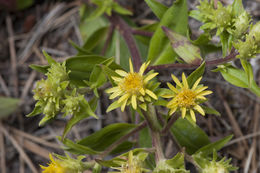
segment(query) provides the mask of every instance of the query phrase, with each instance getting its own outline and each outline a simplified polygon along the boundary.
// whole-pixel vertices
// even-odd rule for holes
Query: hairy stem
[[[153,106],[154,105],[149,104],[148,107],[148,111],[142,111],[142,113],[144,117],[147,122],[148,126],[149,127],[152,138],[152,142],[153,146],[155,149],[155,156],[157,164],[160,160],[164,159],[164,156],[161,144],[160,133],[160,125],[156,115],[155,110]]]
[[[115,14],[111,15],[113,16],[108,16],[108,18],[113,25],[118,29],[120,33],[123,37],[126,42],[127,45],[129,49],[133,60],[133,64],[136,71],[140,68],[141,64],[141,58],[140,53],[137,46],[133,36],[132,34],[132,30],[124,20],[119,16]]]
[[[162,135],[166,135],[169,131],[171,127],[178,118],[179,117],[175,114],[173,115],[172,115],[170,119],[165,126],[162,131],[161,130]]]

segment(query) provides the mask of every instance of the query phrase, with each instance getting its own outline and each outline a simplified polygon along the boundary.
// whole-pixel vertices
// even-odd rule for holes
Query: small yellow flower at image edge
[[[176,84],[175,88],[172,84],[168,83],[167,84],[169,88],[172,92],[167,94],[163,95],[164,98],[172,98],[168,103],[166,107],[170,109],[169,114],[171,115],[178,110],[181,111],[182,118],[185,118],[187,112],[189,111],[191,117],[194,122],[196,122],[195,111],[199,112],[200,114],[204,116],[205,114],[204,110],[202,108],[199,104],[201,101],[205,101],[207,99],[203,96],[209,95],[213,92],[209,90],[205,90],[209,87],[199,85],[200,81],[201,81],[202,77],[196,80],[196,81],[191,88],[190,88],[186,77],[184,73],[182,73],[182,84],[177,77],[172,74],[171,76],[173,80]]]
[[[135,109],[136,110],[138,106],[146,111],[147,105],[145,104],[152,101],[152,99],[157,100],[158,98],[154,92],[149,88],[149,83],[151,79],[152,79],[159,74],[158,73],[150,72],[144,75],[144,73],[149,64],[149,62],[145,63],[143,63],[139,70],[139,72],[135,72],[130,58],[129,60],[129,64],[130,72],[128,72],[121,70],[115,70],[115,72],[119,75],[118,77],[114,76],[112,76],[112,78],[117,86],[111,88],[105,91],[110,94],[111,94],[109,98],[109,99],[113,99],[117,97],[119,97],[119,98],[116,102],[120,105],[121,109],[123,112],[126,106],[127,105],[131,104],[134,110]]]
[[[53,156],[50,153],[49,156],[51,161],[48,165],[47,167],[41,165],[39,166],[43,169],[42,173],[66,173],[67,170],[62,165],[59,161],[60,160],[54,160]]]

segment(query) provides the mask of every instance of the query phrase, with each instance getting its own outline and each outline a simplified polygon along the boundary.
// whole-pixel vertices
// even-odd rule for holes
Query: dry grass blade
[[[5,127],[1,124],[0,126],[0,130],[2,131],[6,138],[8,138],[19,153],[21,156],[25,161],[29,167],[32,171],[34,173],[38,173],[38,172],[34,165],[28,156],[19,144],[15,139],[14,137],[9,134]]]
[[[1,157],[0,158],[1,162],[0,166],[1,164],[1,169],[0,169],[2,173],[6,173],[6,167],[5,152],[5,146],[3,134],[4,133],[0,132],[0,151],[1,155],[0,155]],[[2,124],[0,121],[0,125]]]
[[[6,96],[10,96],[10,91],[9,91],[7,86],[1,75],[0,76],[0,84]]]

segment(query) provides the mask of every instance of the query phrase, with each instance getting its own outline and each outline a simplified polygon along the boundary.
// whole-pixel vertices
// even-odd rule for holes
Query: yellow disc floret
[[[134,73],[130,73],[123,79],[122,83],[119,84],[119,87],[124,91],[126,91],[126,93],[133,94],[134,94],[138,95],[140,90],[143,89],[144,84],[143,83],[143,77],[137,73],[135,71]]]
[[[48,165],[47,167],[40,165],[43,170],[42,173],[66,173],[66,170],[58,160],[54,160],[54,159],[50,153],[49,156],[51,161]]]
[[[189,111],[190,114],[192,119],[196,122],[196,119],[194,110],[195,110],[200,113],[200,114],[205,115],[205,113],[201,106],[199,106],[199,103],[204,100],[205,102],[206,98],[204,96],[212,93],[213,92],[208,90],[204,91],[208,87],[198,86],[202,78],[201,77],[196,81],[192,87],[192,88],[189,87],[188,82],[184,73],[182,75],[182,84],[176,76],[172,75],[172,78],[174,82],[175,82],[177,86],[175,88],[172,84],[168,83],[167,84],[171,91],[171,93],[165,95],[162,97],[168,98],[172,98],[167,105],[167,106],[170,110],[170,115],[177,111],[178,110],[180,110],[183,118],[186,116],[186,112]]]

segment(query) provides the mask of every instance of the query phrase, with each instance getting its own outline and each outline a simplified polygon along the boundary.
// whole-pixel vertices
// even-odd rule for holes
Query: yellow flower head
[[[143,63],[139,70],[139,72],[134,72],[133,67],[131,60],[129,59],[130,72],[126,72],[122,70],[118,70],[114,71],[121,77],[117,77],[113,76],[112,78],[116,84],[117,86],[114,87],[107,90],[106,92],[111,94],[109,98],[112,99],[119,97],[116,104],[121,107],[121,111],[124,111],[126,105],[132,104],[132,108],[136,110],[138,105],[142,109],[146,110],[147,105],[146,104],[147,102],[151,102],[153,98],[154,99],[157,100],[158,98],[153,92],[150,85],[150,80],[154,78],[159,73],[154,73],[152,72],[145,75],[144,74],[146,68],[148,67],[149,63]]]
[[[213,92],[209,90],[204,90],[208,88],[207,86],[200,86],[198,85],[202,78],[201,76],[194,84],[191,88],[189,86],[185,75],[183,72],[182,77],[182,83],[179,81],[177,77],[172,74],[172,78],[174,82],[175,82],[177,86],[175,87],[169,83],[167,83],[168,86],[172,92],[169,94],[163,96],[163,97],[168,98],[174,98],[168,102],[167,106],[170,110],[170,115],[171,115],[178,110],[180,110],[183,118],[186,116],[186,112],[189,111],[190,114],[192,119],[196,122],[196,119],[194,110],[195,110],[204,116],[206,114],[200,105],[199,107],[199,103],[206,100],[205,95],[209,95]]]
[[[47,167],[40,165],[43,170],[42,173],[67,173],[67,169],[63,167],[64,166],[60,163],[62,162],[58,160],[54,160],[54,159],[50,153],[49,156],[51,161],[48,165]]]

